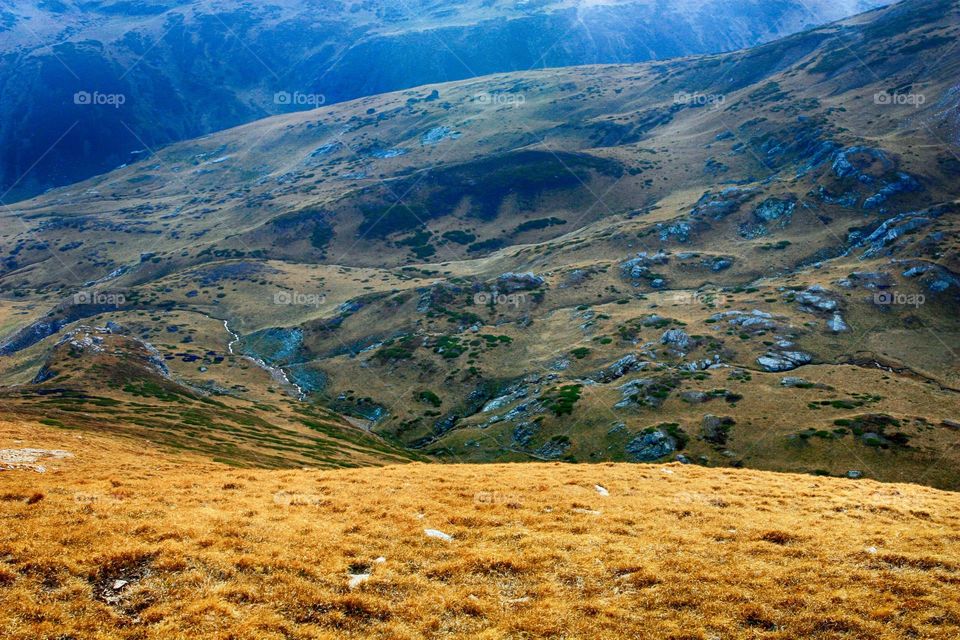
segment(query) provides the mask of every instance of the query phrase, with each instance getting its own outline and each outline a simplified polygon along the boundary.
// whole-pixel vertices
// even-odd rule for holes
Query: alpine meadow
[[[955,640],[960,633],[960,0],[0,0],[0,637],[14,640],[424,638]]]

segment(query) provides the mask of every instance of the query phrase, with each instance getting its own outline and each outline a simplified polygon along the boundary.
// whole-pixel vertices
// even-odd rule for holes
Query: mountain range
[[[650,0],[465,0],[455,3],[424,0],[381,2],[374,0],[275,0],[268,2],[157,0],[33,0],[26,2],[5,0],[0,5],[0,189],[4,204],[95,175],[133,161],[165,144],[192,138],[273,115],[416,86],[502,72],[598,63],[626,63],[732,50],[751,46],[885,4],[887,0],[781,0],[769,3],[761,0],[657,2]]]
[[[908,481],[956,489],[960,275],[957,250],[958,10],[956,1],[910,0],[740,52],[650,62],[505,73],[402,90],[274,117],[166,147],[131,165],[3,209],[0,239],[2,405],[10,412],[64,427],[95,428],[214,456],[234,464],[343,466],[410,459],[442,461],[663,461]]]

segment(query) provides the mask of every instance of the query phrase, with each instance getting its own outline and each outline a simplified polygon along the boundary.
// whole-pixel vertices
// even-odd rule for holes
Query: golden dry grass
[[[923,487],[674,465],[412,465],[342,471],[243,471],[118,440],[25,424],[0,423],[0,448],[67,449],[75,457],[48,461],[46,473],[23,470],[0,471],[0,635],[6,638],[232,638],[420,637],[843,638],[956,638],[960,632],[960,496]],[[425,529],[437,529],[454,537],[450,542],[425,536]],[[350,574],[371,573],[370,579],[351,590]]]

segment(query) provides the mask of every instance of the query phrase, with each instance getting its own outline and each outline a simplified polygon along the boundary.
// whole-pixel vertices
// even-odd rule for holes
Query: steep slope
[[[435,0],[379,1],[276,0],[252,3],[229,0],[58,1],[0,2],[0,190],[6,203],[109,170],[153,148],[275,114],[415,86],[497,72],[602,62],[631,62],[744,48],[883,4],[888,0],[817,0],[657,2],[650,0],[548,0],[536,2],[469,0],[452,4]]]
[[[254,386],[280,385],[285,381],[270,378],[244,358],[208,351],[201,358],[184,353],[166,354],[151,344],[126,334],[123,328],[111,322],[107,328],[77,326],[60,339],[27,389],[14,387],[0,394],[7,415],[32,416],[44,424],[66,429],[118,434],[140,441],[152,441],[172,449],[196,452],[228,464],[261,468],[284,467],[351,467],[404,462],[416,458],[329,411],[303,406],[281,409],[276,403],[295,405],[291,400],[253,393],[241,401],[213,385],[195,386],[181,372],[192,363],[201,363],[200,370],[210,367],[227,368],[235,390],[252,379]]]
[[[0,506],[0,515],[16,526],[0,527],[0,627],[11,640],[50,636],[132,638],[220,637],[251,638],[544,637],[889,639],[922,638],[949,640],[960,634],[960,593],[957,589],[960,496],[923,487],[674,465],[409,465],[366,470],[296,471],[235,470],[184,455],[170,456],[147,446],[26,424],[0,423],[0,469]]]
[[[179,365],[178,381],[212,394],[259,402],[269,392],[292,394],[280,409],[295,412],[300,394],[421,455],[452,461],[648,461],[673,459],[712,466],[744,466],[960,487],[958,361],[960,282],[957,230],[958,8],[954,1],[911,1],[740,53],[637,65],[601,66],[501,75],[383,95],[259,122],[165,149],[140,163],[21,204],[3,215],[3,317],[8,328],[0,347],[0,376],[18,387],[17,403],[35,403],[33,379],[61,331],[80,321],[102,327],[111,320]],[[237,389],[234,369],[205,362],[236,355],[256,367]]]

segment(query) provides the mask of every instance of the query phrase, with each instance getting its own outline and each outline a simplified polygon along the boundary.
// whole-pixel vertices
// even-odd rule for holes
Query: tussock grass
[[[48,461],[46,472],[0,471],[0,626],[4,638],[417,638],[421,637],[844,638],[956,638],[960,632],[960,496],[924,487],[675,465],[409,465],[380,468],[320,471],[237,469],[120,440],[33,425],[0,423],[0,448],[66,448],[75,457]],[[451,541],[428,537],[425,528],[452,535]],[[356,573],[370,576],[352,589],[347,584]]]

